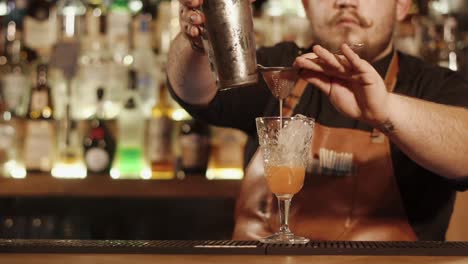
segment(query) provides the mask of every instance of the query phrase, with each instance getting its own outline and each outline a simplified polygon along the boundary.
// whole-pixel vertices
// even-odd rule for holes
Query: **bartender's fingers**
[[[202,5],[203,4],[203,0],[179,0],[179,3],[182,5],[184,5],[188,7],[195,8],[196,8]]]
[[[327,68],[331,68],[340,73],[345,73],[347,70],[345,66],[346,65],[343,65],[344,60],[340,59],[341,58],[337,55],[333,54],[326,49],[322,47],[319,45],[315,45],[313,48],[314,53],[318,56],[318,62],[322,64],[327,65]]]
[[[293,67],[308,70],[318,72],[325,72],[326,69],[322,66],[324,65],[319,64],[316,60],[310,59],[305,55],[303,55],[296,58],[293,64]]]
[[[198,7],[202,5],[203,4],[203,0],[179,0],[180,4],[185,5],[191,7]],[[251,3],[255,2],[255,0],[250,0]]]
[[[202,25],[204,22],[204,18],[203,14],[199,11],[194,9],[190,9],[184,6],[181,6],[181,9],[179,17],[179,21],[181,29],[185,34],[188,37],[196,38],[199,37],[202,32]]]
[[[353,67],[354,70],[359,73],[367,73],[374,72],[375,70],[368,62],[360,58],[359,55],[354,52],[346,43],[341,46],[343,54],[349,62],[351,67]]]
[[[298,57],[301,58],[307,59],[312,61],[318,58],[318,57],[315,53],[311,52],[307,53],[305,53]]]
[[[302,56],[297,57],[293,63],[293,67],[300,69],[303,69],[318,72],[329,74],[331,73],[330,70],[332,70],[326,63],[322,62],[319,57],[315,53],[311,52],[312,53],[307,53],[300,55]]]
[[[376,69],[370,64],[366,61],[362,59],[347,45],[343,43],[342,50],[344,55],[350,63],[350,66],[354,68],[354,73],[351,78],[353,80],[357,82],[361,83],[361,85],[369,85],[376,84],[384,82],[383,81],[380,76]]]
[[[201,25],[205,22],[205,18],[202,12],[201,12],[197,10],[188,10],[186,16],[186,21],[193,25]]]
[[[293,67],[305,70],[321,73],[327,76],[333,76],[334,78],[345,79],[349,79],[350,73],[343,69],[339,70],[334,67],[323,61],[319,58],[312,55],[305,54],[301,56],[296,58],[295,62],[293,63]]]
[[[324,74],[312,71],[305,70],[300,73],[300,77],[308,82],[312,84],[324,93],[324,94],[329,95],[331,91],[331,86],[330,77]]]

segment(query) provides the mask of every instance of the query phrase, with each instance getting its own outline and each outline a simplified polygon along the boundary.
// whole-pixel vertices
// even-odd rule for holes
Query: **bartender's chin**
[[[341,36],[341,43],[354,44],[358,44],[363,42],[361,37],[358,33],[351,29],[347,30],[345,29],[340,36]]]
[[[363,40],[359,37],[354,34],[344,34],[342,35],[337,35],[337,38],[329,44],[330,48],[330,50],[340,50],[342,44],[347,44],[351,45],[360,44],[365,44]],[[356,51],[360,56],[360,53],[358,53],[362,50],[358,50]]]

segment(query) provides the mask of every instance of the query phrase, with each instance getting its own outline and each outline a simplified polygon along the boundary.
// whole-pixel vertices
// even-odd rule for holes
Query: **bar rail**
[[[123,254],[159,254],[196,255],[200,254],[211,255],[306,255],[350,255],[383,256],[468,256],[468,242],[463,242],[424,241],[410,242],[355,241],[312,241],[304,245],[297,245],[277,244],[271,245],[263,244],[257,241],[209,240],[160,240],[156,241],[146,240],[16,240],[0,239],[0,253],[40,253],[77,254],[110,254],[114,253]]]

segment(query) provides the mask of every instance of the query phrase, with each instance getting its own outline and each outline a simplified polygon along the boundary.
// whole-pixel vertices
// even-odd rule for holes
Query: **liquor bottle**
[[[2,74],[0,77],[0,81],[3,86],[4,97],[7,109],[11,114],[19,116],[25,115],[24,114],[26,106],[29,87],[29,84],[25,64],[23,58],[26,54],[23,48],[20,34],[16,22],[9,21],[6,29],[5,54],[6,63],[2,67]]]
[[[90,44],[93,42],[93,38],[99,38],[99,41],[101,41],[105,34],[106,28],[106,22],[107,8],[103,0],[88,0],[87,5],[85,34],[84,38],[89,38],[85,40]]]
[[[5,39],[4,37],[5,33],[6,29],[5,31],[6,17],[7,17],[9,12],[7,2],[7,0],[0,0],[0,61],[1,64],[5,59],[4,53],[5,47],[4,48]]]
[[[57,4],[57,11],[59,19],[60,29],[59,31],[61,36],[59,37],[63,40],[80,38],[83,34],[85,27],[85,21],[86,7],[82,0],[59,0]]]
[[[148,137],[148,155],[151,163],[152,177],[154,179],[172,179],[175,175],[175,162],[174,143],[175,122],[172,118],[172,108],[168,101],[167,88],[161,83],[158,92],[159,96],[157,101],[152,110],[152,115],[149,120]]]
[[[438,61],[438,65],[449,69],[455,71],[459,70],[459,55],[460,51],[457,46],[457,22],[456,18],[452,16],[447,16],[449,17],[444,18],[443,25],[443,38],[440,42],[439,47]]]
[[[56,109],[60,110],[64,109],[64,111],[57,111],[57,114],[64,112],[64,118],[59,118],[63,124],[75,118],[74,111],[80,105],[76,102],[77,94],[77,90],[75,77],[78,67],[78,59],[80,51],[80,42],[84,32],[86,7],[82,0],[58,0],[57,6],[58,21],[60,25],[59,35],[59,39],[53,50],[51,61],[51,65],[55,67],[60,71],[62,79],[64,82],[64,88],[61,95],[55,103]],[[65,127],[69,128],[71,124],[65,124]],[[67,97],[67,101],[62,99]],[[65,134],[69,133],[64,131]]]
[[[189,120],[183,121],[179,136],[181,150],[180,161],[181,169],[186,176],[194,175],[201,176],[205,176],[209,157],[210,147],[210,128],[207,123],[197,119],[191,119]]]
[[[28,171],[50,171],[54,160],[55,151],[56,127],[55,122],[53,119],[53,113],[54,109],[47,77],[48,72],[48,68],[47,64],[39,63],[37,66],[37,79],[36,84],[31,90],[30,100],[27,113],[26,114],[26,126],[24,138],[23,156],[25,165]]]
[[[135,18],[136,26],[133,39],[133,57],[134,61],[132,67],[137,72],[138,91],[145,116],[149,118],[151,114],[151,110],[155,103],[157,86],[156,77],[156,62],[154,53],[151,47],[151,26],[152,16],[146,13],[142,13]]]
[[[59,117],[58,154],[52,172],[52,176],[59,178],[85,178],[87,174],[83,159],[82,150],[81,137],[76,122],[73,118],[71,113],[72,105],[72,81],[76,73],[79,49],[79,37],[80,39],[86,9],[81,0],[59,0],[57,4],[57,12],[60,25],[60,38],[52,50],[51,65],[58,70],[62,74],[65,84],[63,96],[60,101],[57,100],[55,105],[64,108],[64,115]]]
[[[23,20],[27,10],[28,2],[27,0],[6,0],[7,7],[8,11],[8,22],[12,21],[16,23],[18,27],[22,32],[23,26]]]
[[[112,59],[111,55],[108,51],[105,39],[105,20],[106,8],[102,0],[94,0],[88,4],[88,9],[86,15],[86,32],[81,42],[81,54],[78,63],[78,69],[74,89],[72,89],[72,98],[74,107],[72,111],[74,118],[81,119],[89,119],[96,115],[97,107],[96,95],[98,87],[110,87],[108,75],[108,69]],[[109,118],[103,109],[102,115]],[[116,77],[112,75],[112,80]],[[108,92],[105,96],[109,96]]]
[[[27,76],[29,72],[27,61],[33,59],[33,52],[24,47],[23,37],[22,22],[26,7],[26,2],[23,0],[6,0],[8,14],[3,18],[4,34],[0,37],[4,41],[3,54],[0,59],[0,81],[3,85],[3,89],[4,97],[7,109],[11,114],[18,116],[23,116],[26,110],[30,84]]]
[[[209,179],[242,179],[244,175],[243,170],[243,150],[246,140],[246,136],[240,131],[230,128],[212,127],[211,148],[211,154],[210,154],[206,176]]]
[[[56,10],[52,1],[50,0],[36,0],[30,2],[24,20],[24,39],[25,45],[35,51],[41,58],[49,58],[53,45],[57,42],[57,21]]]
[[[155,47],[159,54],[165,54],[169,51],[170,43],[174,38],[180,31],[180,26],[178,22],[179,10],[179,1],[175,0],[164,0],[159,3],[157,14],[155,41]]]
[[[27,4],[26,0],[4,0],[0,2],[0,32],[2,32],[1,36],[0,43],[3,43],[2,48],[0,52],[4,52],[5,57],[10,51],[12,44],[18,45],[15,43],[22,40],[23,19],[26,10]]]
[[[24,178],[26,174],[23,167],[23,171],[18,171],[17,166],[19,163],[17,159],[16,142],[16,135],[17,131],[16,120],[12,118],[12,117],[6,106],[2,91],[2,85],[0,85],[0,177],[5,177]]]
[[[106,93],[106,99],[105,110],[109,117],[110,118],[115,118],[119,113],[121,109],[123,100],[125,100],[126,86],[129,67],[133,63],[133,58],[130,53],[130,30],[131,14],[127,0],[113,0],[109,8],[107,16],[107,43],[109,51],[112,57],[112,62],[107,65],[108,76],[112,76],[106,81],[106,87],[110,92]]]
[[[130,27],[131,19],[131,12],[128,6],[128,0],[113,0],[111,5],[109,11],[107,18],[107,28],[108,44],[111,48],[117,62],[124,62],[125,57],[129,52]]]
[[[135,179],[140,178],[147,179],[151,178],[151,171],[148,167],[145,152],[145,121],[136,90],[136,73],[131,70],[129,75],[130,89],[129,94],[122,110],[119,115],[117,120],[119,140],[118,140],[116,156],[115,156],[111,171],[111,177],[115,179],[127,179],[131,178]]]
[[[96,113],[90,122],[90,128],[83,142],[84,148],[84,158],[89,174],[104,174],[109,173],[115,150],[115,140],[105,123],[103,115],[103,104],[104,90],[102,87],[97,90],[98,107]]]
[[[81,179],[86,177],[87,175],[86,167],[83,160],[83,152],[81,142],[81,134],[78,128],[76,120],[60,120],[60,128],[58,140],[58,154],[51,172],[52,176],[58,178],[72,178]]]

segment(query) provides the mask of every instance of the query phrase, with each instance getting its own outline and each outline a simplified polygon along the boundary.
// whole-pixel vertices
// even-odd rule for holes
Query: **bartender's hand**
[[[343,55],[335,55],[318,45],[314,46],[312,53],[303,54],[303,55],[295,59],[294,66],[302,69],[301,73],[301,77],[315,86],[328,96],[331,102],[338,111],[354,119],[360,120],[377,127],[387,121],[388,117],[388,102],[390,93],[387,90],[383,80],[375,69],[366,61],[361,59],[348,45],[344,44],[341,46]]]
[[[203,47],[201,40],[201,34],[204,30],[203,25],[205,21],[205,18],[203,14],[199,9],[203,3],[203,0],[179,0],[180,7],[179,14],[179,21],[181,30],[190,42],[191,42],[193,49],[202,51]],[[249,1],[253,2],[256,0],[251,0]]]

